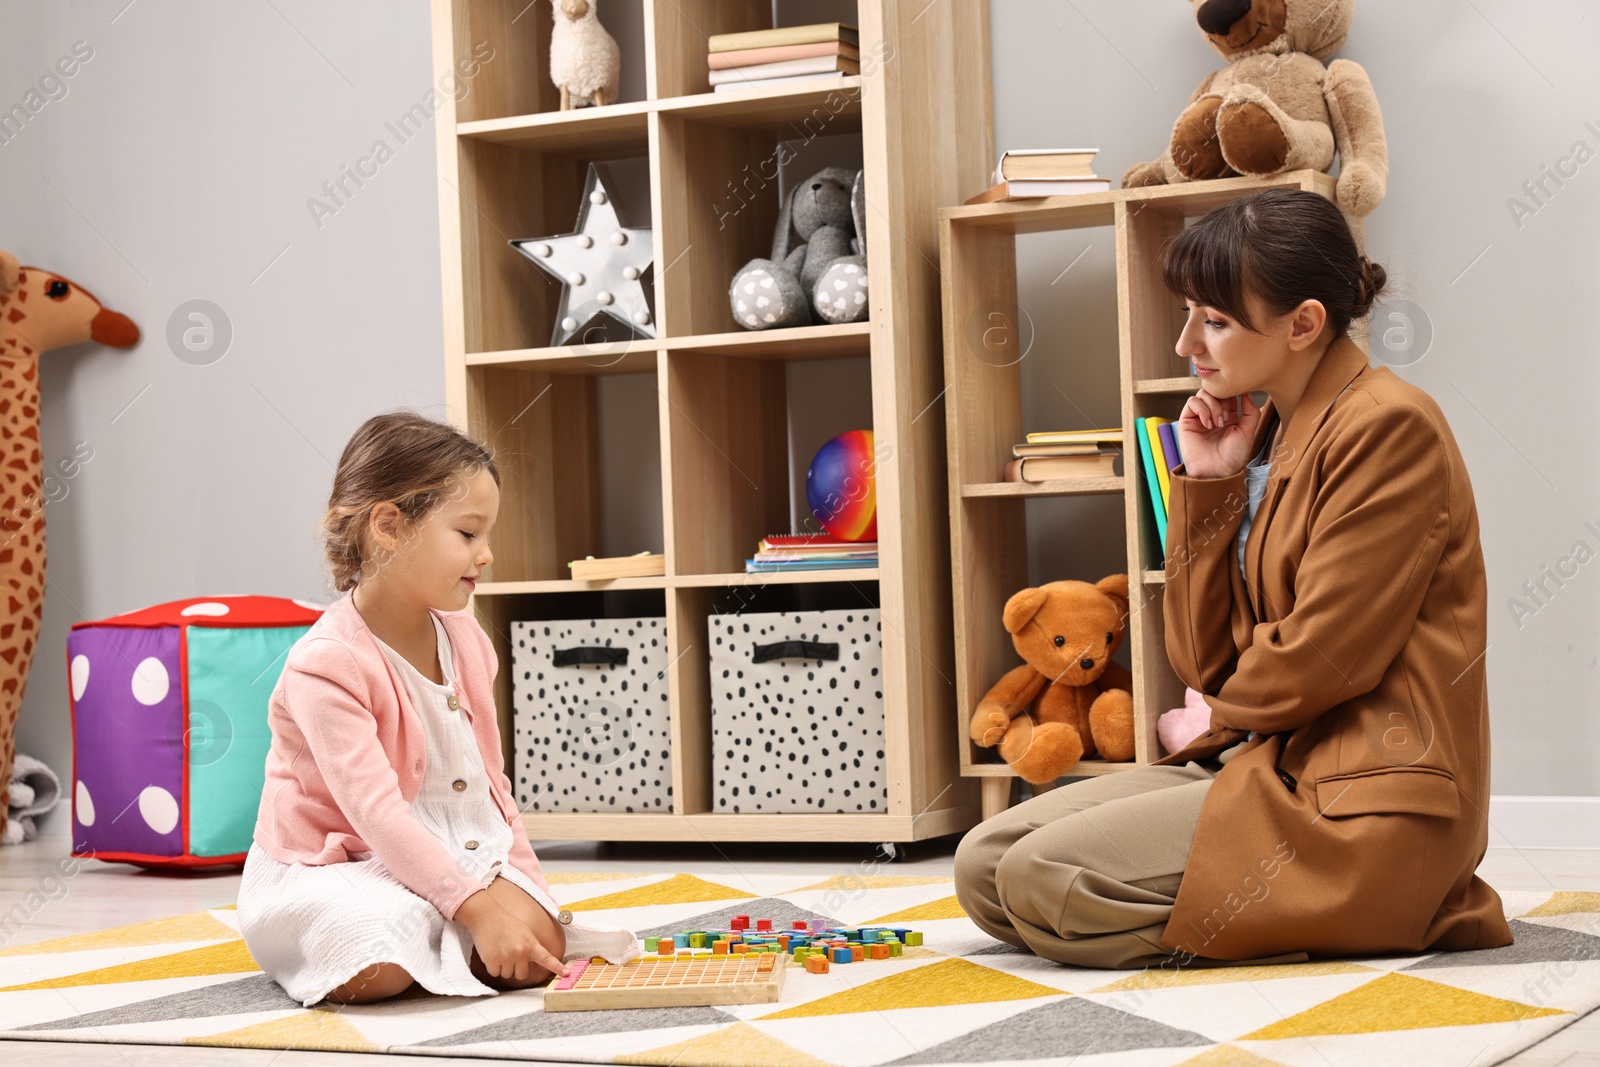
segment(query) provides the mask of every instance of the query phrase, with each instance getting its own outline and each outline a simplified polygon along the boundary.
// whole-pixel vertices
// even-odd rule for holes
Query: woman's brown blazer
[[[1223,767],[1209,788],[1162,944],[1183,953],[1236,961],[1298,951],[1317,956],[1496,947],[1513,943],[1499,895],[1474,873],[1487,848],[1490,742],[1485,673],[1487,591],[1474,496],[1458,446],[1437,403],[1345,337],[1326,349],[1291,417],[1245,546],[1245,577],[1240,574],[1236,544],[1247,501],[1246,474],[1210,479],[1189,477],[1181,464],[1171,475],[1163,609],[1167,654],[1180,680],[1204,695],[1212,711],[1209,730],[1159,765],[1205,759],[1257,732]],[[1250,453],[1258,453],[1274,421],[1267,402]]]

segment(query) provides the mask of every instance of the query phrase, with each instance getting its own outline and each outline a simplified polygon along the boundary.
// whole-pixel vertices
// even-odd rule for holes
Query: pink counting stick
[[[573,988],[590,963],[590,959],[580,959],[572,962],[567,975],[561,978],[552,988],[556,990],[567,990]]]

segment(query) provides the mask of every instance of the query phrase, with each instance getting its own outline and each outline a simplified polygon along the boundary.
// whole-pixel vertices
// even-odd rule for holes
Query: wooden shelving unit
[[[980,749],[969,741],[968,725],[978,702],[991,685],[1020,661],[1000,621],[1005,600],[1029,584],[1025,513],[1029,498],[1077,493],[1121,493],[1124,498],[1127,571],[1130,581],[1129,665],[1134,678],[1136,753],[1133,763],[1084,760],[1071,771],[1071,777],[1111,773],[1147,764],[1163,755],[1155,728],[1161,712],[1183,704],[1184,687],[1170,668],[1164,649],[1163,565],[1141,466],[1132,447],[1125,446],[1123,477],[1022,485],[998,482],[1013,445],[1029,430],[1072,429],[1070,415],[1048,428],[1022,425],[1023,368],[1013,360],[983,357],[997,344],[1017,342],[1001,332],[1018,324],[1017,236],[1086,227],[1112,227],[1115,235],[1119,348],[1103,355],[1119,362],[1121,423],[1126,431],[1139,416],[1176,417],[1199,382],[1174,351],[1183,320],[1160,275],[1161,248],[1190,221],[1234,198],[1269,187],[1302,188],[1333,199],[1335,179],[1317,171],[1299,171],[1266,180],[1239,179],[944,209],[940,211],[943,286],[949,488],[956,647],[956,725],[962,775],[982,778],[985,818],[1006,808],[1016,776],[993,750]],[[1101,574],[1034,575],[1036,582],[1068,577],[1096,581]]]
[[[708,90],[706,36],[771,27],[769,0],[606,0],[600,15],[642,31],[643,49],[623,49],[641,98],[563,113],[547,75],[551,8],[523,0],[433,0],[434,69],[448,71],[486,44],[494,49],[458,100],[446,95],[437,117],[447,400],[450,420],[496,449],[504,479],[493,561],[472,601],[501,658],[496,695],[504,738],[511,739],[510,622],[523,619],[653,615],[667,619],[673,768],[671,814],[524,814],[533,839],[908,841],[960,831],[979,821],[979,789],[961,775],[957,741],[948,728],[955,707],[944,430],[938,416],[919,419],[944,386],[938,320],[938,208],[982,186],[993,159],[987,2],[909,6],[860,0],[855,11],[865,63],[860,77],[718,94]],[[878,606],[883,629],[887,811],[880,814],[717,814],[712,811],[710,690],[707,617],[720,612],[819,609]],[[726,293],[735,269],[770,250],[779,185],[723,203],[787,145],[817,137],[854,139],[865,171],[872,294],[870,323],[758,332],[737,329]],[[870,378],[872,429],[893,454],[875,468],[881,564],[872,570],[746,576],[742,565],[762,535],[790,528],[786,374],[796,363],[858,359]],[[548,348],[559,292],[507,240],[572,231],[588,162],[644,161],[655,244],[656,339],[589,346]],[[661,459],[647,479],[660,497],[661,537],[666,558],[666,575],[589,584],[565,578],[567,561],[600,551],[606,528],[598,391],[617,375],[648,381],[659,395],[654,424],[627,427]],[[801,154],[796,179],[813,170]]]

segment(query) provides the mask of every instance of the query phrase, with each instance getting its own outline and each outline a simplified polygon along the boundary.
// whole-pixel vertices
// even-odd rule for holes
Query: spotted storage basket
[[[886,812],[880,616],[877,608],[832,611],[735,614],[710,617],[714,799],[714,812]]]
[[[512,651],[516,797],[523,810],[554,812],[671,812],[672,804],[666,626],[663,618],[512,622]]]

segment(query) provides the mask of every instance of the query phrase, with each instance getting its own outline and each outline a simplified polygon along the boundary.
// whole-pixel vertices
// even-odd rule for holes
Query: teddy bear
[[[1185,705],[1164,712],[1158,719],[1157,728],[1158,739],[1167,753],[1176,753],[1186,747],[1196,738],[1210,729],[1211,709],[1201,693],[1191,687],[1185,687]]]
[[[971,721],[970,738],[979,747],[994,747],[1019,776],[1033,784],[1049,783],[1069,771],[1080,759],[1097,754],[1111,763],[1133,760],[1135,752],[1131,672],[1111,659],[1124,640],[1129,609],[1129,582],[1127,574],[1113,574],[1095,583],[1066,579],[1023,590],[1009,598],[1003,610],[1003,623],[1024,663],[1008,672],[980,701]]]
[[[1244,176],[1265,177],[1303,168],[1327,171],[1337,152],[1341,163],[1335,199],[1348,218],[1363,219],[1379,205],[1386,191],[1388,160],[1383,120],[1370,79],[1361,65],[1343,58],[1324,65],[1347,39],[1355,0],[1192,0],[1194,15],[1207,42],[1229,65],[1205,77],[1176,121],[1167,150],[1158,161],[1133,165],[1122,177],[1123,188]]]
[[[730,307],[739,326],[752,330],[862,321],[868,315],[863,173],[830,166],[790,188],[777,220],[770,259],[753,259],[738,271],[730,287]]]

